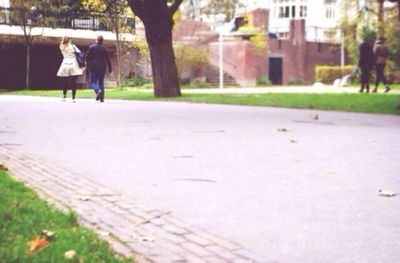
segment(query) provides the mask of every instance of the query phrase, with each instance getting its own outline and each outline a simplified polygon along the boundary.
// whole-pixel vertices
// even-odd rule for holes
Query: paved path
[[[16,174],[62,204],[75,208],[82,215],[84,224],[104,231],[127,253],[134,250],[157,262],[185,261],[214,262],[399,262],[400,204],[398,197],[388,198],[378,196],[378,189],[388,189],[400,193],[400,152],[400,117],[347,113],[319,112],[319,120],[310,118],[316,113],[308,110],[293,110],[257,107],[228,106],[162,102],[136,102],[108,101],[103,104],[81,99],[75,104],[51,98],[0,96],[0,161],[7,163]],[[291,129],[280,133],[280,128]]]

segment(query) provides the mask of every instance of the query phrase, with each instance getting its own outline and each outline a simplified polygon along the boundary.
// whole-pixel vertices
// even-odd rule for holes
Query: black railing
[[[123,16],[115,17],[111,17],[104,14],[95,13],[75,10],[74,11],[70,10],[46,10],[18,8],[0,8],[0,24],[7,25],[16,25],[34,27],[66,28],[73,29],[96,30],[109,31],[113,31],[114,25],[113,21],[118,19],[126,24],[130,33],[135,33],[135,18]]]

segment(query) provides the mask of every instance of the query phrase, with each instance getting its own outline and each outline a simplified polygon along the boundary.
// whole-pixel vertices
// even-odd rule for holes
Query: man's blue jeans
[[[91,70],[91,76],[90,80],[92,89],[98,94],[98,97],[101,101],[104,100],[104,86],[105,70]]]

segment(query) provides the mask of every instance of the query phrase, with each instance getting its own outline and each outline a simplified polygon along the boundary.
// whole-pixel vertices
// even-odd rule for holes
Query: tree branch
[[[143,21],[144,13],[144,9],[142,0],[128,0],[128,3],[132,10],[135,14],[137,16]]]
[[[179,8],[179,7],[183,1],[184,0],[174,0],[173,4],[169,7],[170,13],[171,11],[171,15],[173,15]]]

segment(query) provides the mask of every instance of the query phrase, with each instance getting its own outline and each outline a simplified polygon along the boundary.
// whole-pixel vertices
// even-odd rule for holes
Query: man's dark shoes
[[[385,92],[386,93],[388,93],[391,89],[388,87],[386,87]]]

